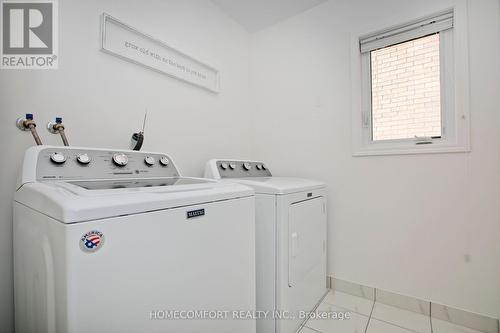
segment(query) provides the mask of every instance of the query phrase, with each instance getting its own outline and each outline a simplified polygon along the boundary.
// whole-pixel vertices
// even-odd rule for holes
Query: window
[[[461,39],[458,47],[454,47],[457,37],[466,38],[459,28],[456,32],[454,9],[381,31],[357,38],[358,68],[361,80],[359,86],[361,100],[359,104],[360,112],[354,114],[356,121],[353,120],[354,131],[355,155],[363,155],[455,151],[468,151],[468,96],[461,96],[456,93],[468,88],[468,76],[466,51],[465,43]],[[458,69],[461,82],[456,81],[457,64],[464,64],[464,68]],[[457,107],[457,99],[462,104]]]

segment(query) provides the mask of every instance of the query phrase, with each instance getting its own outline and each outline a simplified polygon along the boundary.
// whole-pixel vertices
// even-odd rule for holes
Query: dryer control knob
[[[126,166],[128,163],[128,156],[123,153],[118,153],[114,154],[112,159],[113,159],[114,164],[120,167]]]
[[[86,165],[90,163],[91,161],[91,159],[89,155],[85,153],[83,154],[78,154],[77,157],[77,161],[79,164]]]
[[[247,171],[249,171],[251,168],[251,164],[247,162],[246,161],[243,165],[243,168]]]
[[[162,156],[159,161],[162,166],[168,166],[169,164],[169,160],[166,156]]]
[[[265,165],[263,163],[261,166],[262,170],[266,170],[267,169]]]
[[[148,166],[153,166],[155,163],[155,158],[151,156],[146,156],[144,160],[144,163]]]
[[[226,170],[228,167],[228,163],[226,162],[222,162],[220,165],[220,167],[224,170]]]
[[[229,163],[229,165],[230,169],[234,170],[236,168],[236,164],[234,163]]]
[[[66,158],[63,154],[58,152],[55,152],[51,154],[50,158],[53,163],[58,164],[64,164],[62,163],[66,162]]]
[[[261,164],[257,164],[256,167],[258,170],[262,170],[262,165]]]

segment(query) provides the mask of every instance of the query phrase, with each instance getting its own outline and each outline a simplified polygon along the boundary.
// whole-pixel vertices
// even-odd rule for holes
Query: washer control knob
[[[236,164],[234,163],[229,163],[229,165],[230,169],[234,170],[236,168]]]
[[[247,162],[243,163],[243,168],[247,171],[249,171],[251,168],[251,164]]]
[[[115,165],[119,166],[120,167],[126,166],[128,163],[128,158],[126,154],[122,153],[115,153],[112,158]]]
[[[258,170],[262,170],[262,165],[261,164],[257,164],[256,167]]]
[[[224,170],[226,170],[228,167],[228,163],[226,162],[222,162],[220,165],[220,167]]]
[[[58,152],[55,152],[51,154],[50,158],[53,163],[58,164],[64,164],[62,163],[66,162],[66,158],[63,154]]]
[[[166,156],[162,156],[159,161],[162,166],[168,166],[169,164],[169,160]]]
[[[262,170],[267,170],[266,166],[263,164],[261,166]]]
[[[81,154],[78,154],[77,157],[77,161],[79,164],[86,165],[90,163],[91,161],[91,159],[89,155],[85,153]]]
[[[155,163],[155,158],[151,156],[146,156],[144,159],[145,164],[148,166],[153,166]]]

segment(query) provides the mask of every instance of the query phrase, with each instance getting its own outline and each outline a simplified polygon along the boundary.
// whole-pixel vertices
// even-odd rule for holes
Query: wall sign
[[[116,56],[133,63],[141,65],[148,68],[203,88],[213,92],[219,92],[219,71],[175,49],[161,41],[137,30],[105,13],[102,18],[101,50],[105,52]]]

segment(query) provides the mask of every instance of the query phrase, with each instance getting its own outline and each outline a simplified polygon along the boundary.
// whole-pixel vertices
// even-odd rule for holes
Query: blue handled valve
[[[62,117],[55,117],[55,122],[48,122],[47,124],[47,128],[50,133],[55,134],[60,134],[61,137],[63,142],[64,146],[69,146],[69,144],[67,138],[65,134],[65,127],[62,123]]]
[[[24,118],[18,118],[16,121],[16,125],[20,130],[25,131],[31,131],[33,137],[37,145],[42,145],[41,139],[40,138],[36,130],[36,124],[34,120],[33,119],[33,114],[29,113],[27,113]]]

